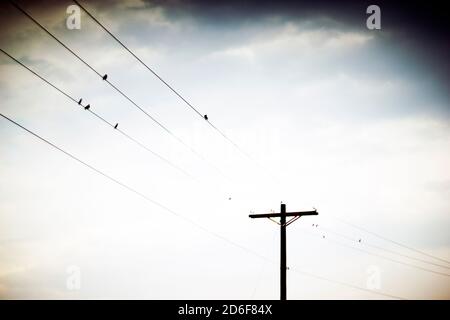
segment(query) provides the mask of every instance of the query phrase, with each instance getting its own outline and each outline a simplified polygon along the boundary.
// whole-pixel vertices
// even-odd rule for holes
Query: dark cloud
[[[450,69],[449,55],[450,44],[448,40],[449,20],[449,13],[438,2],[430,1],[417,3],[408,1],[328,1],[324,0],[316,1],[283,1],[253,0],[241,1],[229,0],[207,1],[199,0],[177,1],[166,1],[157,0],[146,2],[150,6],[158,5],[167,8],[167,13],[174,18],[178,16],[187,14],[195,17],[210,25],[225,25],[251,22],[262,17],[279,16],[289,19],[311,19],[325,17],[333,20],[343,28],[349,28],[366,31],[366,8],[372,4],[377,4],[381,9],[382,31],[372,31],[389,33],[393,44],[413,53],[417,59],[430,67],[448,84]]]
[[[365,24],[367,16],[366,9],[370,4],[376,4],[381,7],[382,31],[370,31],[389,35],[390,47],[394,51],[405,51],[414,56],[418,62],[433,72],[443,82],[444,88],[448,86],[450,70],[449,54],[450,50],[447,32],[449,28],[449,13],[438,2],[430,1],[418,3],[406,1],[334,1],[326,0],[310,1],[228,0],[209,1],[205,0],[171,0],[167,1],[159,0],[145,0],[146,8],[161,7],[165,9],[165,13],[169,19],[174,20],[185,17],[191,17],[206,28],[236,27],[242,24],[248,24],[267,17],[277,17],[288,20],[328,18],[321,20],[318,26],[322,23],[325,28],[327,21],[332,21],[341,28],[349,28],[368,32]],[[109,11],[116,11],[119,15],[121,10],[146,10],[142,7],[131,5],[125,6],[126,1],[107,1],[90,0],[80,2],[88,8],[95,8],[96,12]],[[73,3],[67,0],[62,1],[50,0],[37,2],[27,0],[23,0],[18,3],[23,7],[44,12],[53,12]],[[10,15],[11,7],[7,2],[1,5],[3,14],[1,25],[3,30],[9,30],[17,22],[23,23],[24,19],[17,19],[18,15]]]

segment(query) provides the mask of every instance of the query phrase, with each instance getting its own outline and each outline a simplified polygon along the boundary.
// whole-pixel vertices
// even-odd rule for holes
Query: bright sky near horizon
[[[244,9],[239,15],[232,9],[218,16],[207,6],[193,7],[134,0],[108,3],[85,1],[81,3],[168,82],[176,88],[217,126],[256,160],[250,161],[236,150],[82,12],[80,31],[66,28],[68,1],[49,1],[47,6],[20,0],[20,5],[78,54],[205,159],[201,159],[170,136],[10,4],[1,3],[0,47],[66,92],[90,104],[92,110],[196,178],[188,178],[113,130],[0,52],[0,112],[104,172],[208,229],[208,233],[131,193],[62,154],[7,121],[0,118],[0,298],[16,298],[278,299],[279,229],[271,221],[248,219],[248,213],[278,212],[282,200],[290,211],[318,209],[319,217],[304,217],[288,227],[288,298],[293,299],[376,299],[384,296],[307,276],[302,271],[366,289],[374,269],[380,273],[380,286],[372,291],[413,299],[450,299],[450,278],[364,253],[361,249],[448,275],[450,270],[365,247],[367,243],[438,263],[336,221],[340,218],[430,254],[450,261],[450,169],[450,114],[448,82],[427,58],[401,33],[383,26],[381,30],[367,30],[365,10],[361,11],[359,26],[324,10],[317,14],[291,15],[282,10],[248,15]],[[72,290],[66,286],[75,269],[80,272],[80,289]],[[270,262],[214,236],[214,232],[267,258]],[[334,233],[346,235],[363,242],[348,241]]]

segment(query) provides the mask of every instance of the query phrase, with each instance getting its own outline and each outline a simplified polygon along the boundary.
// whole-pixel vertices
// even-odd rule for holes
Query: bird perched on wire
[[[78,103],[80,106],[82,102],[82,98],[80,98],[80,101],[79,99]]]
[[[204,118],[207,122],[208,121],[208,117],[206,113],[204,116]]]
[[[89,110],[90,108],[90,104],[86,105],[84,108],[85,110]]]
[[[105,74],[102,78],[103,80],[107,80],[107,74]]]
[[[117,129],[118,127],[118,123],[116,123],[116,126],[115,124],[114,129]]]

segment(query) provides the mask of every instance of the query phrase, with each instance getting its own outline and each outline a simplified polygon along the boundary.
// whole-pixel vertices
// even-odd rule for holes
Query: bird
[[[361,239],[359,239],[358,242],[361,243]]]
[[[89,110],[90,108],[90,104],[86,105],[84,108],[85,110]]]
[[[208,117],[206,113],[204,116],[204,118],[207,122],[208,121]]]
[[[324,238],[322,239],[325,239],[325,235],[321,236]]]
[[[117,129],[118,127],[118,123],[116,123],[116,126],[115,124],[114,129]]]
[[[107,78],[107,74],[106,74],[101,78],[104,80],[108,79]]]
[[[81,97],[80,100],[78,102],[79,105],[81,105],[82,99]]]

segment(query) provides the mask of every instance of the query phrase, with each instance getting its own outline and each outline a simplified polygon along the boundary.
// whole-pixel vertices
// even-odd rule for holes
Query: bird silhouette
[[[325,235],[321,236],[324,238],[322,239],[325,239]]]
[[[108,79],[107,78],[107,74],[106,74],[101,78],[104,80]]]
[[[84,108],[85,110],[89,110],[90,108],[90,104],[86,105]]]
[[[118,123],[116,123],[116,126],[115,124],[114,129],[117,129],[118,127]]]
[[[359,239],[358,242],[361,243],[361,239]]]
[[[208,121],[208,117],[205,113],[204,118],[204,119]]]
[[[80,100],[78,102],[79,105],[81,105],[82,99],[81,97]]]

